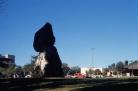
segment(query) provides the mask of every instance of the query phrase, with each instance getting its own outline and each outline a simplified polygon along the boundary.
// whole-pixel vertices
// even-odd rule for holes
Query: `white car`
[[[24,77],[26,78],[31,78],[31,74],[30,76],[29,74]]]

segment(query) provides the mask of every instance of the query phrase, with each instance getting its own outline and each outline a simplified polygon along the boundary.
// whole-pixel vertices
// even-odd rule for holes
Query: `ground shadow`
[[[27,79],[23,78],[21,79],[0,79],[0,90],[3,91],[32,91],[36,90],[41,89],[41,91],[45,91],[50,89],[51,90],[57,89],[60,88],[64,88],[66,84],[67,85],[71,85],[73,89],[73,90],[70,91],[121,91],[119,90],[126,91],[137,91],[138,87],[138,79],[120,79],[122,80],[114,79],[63,79],[65,78],[57,79],[58,78],[54,79],[39,79],[41,78],[33,79]],[[74,87],[78,84],[84,84],[84,86],[80,88],[76,87]]]
[[[53,80],[41,79],[2,79],[4,80],[0,80],[0,89],[3,91],[23,91],[21,90],[26,91],[32,91],[38,89],[45,89],[43,88],[51,89],[55,89],[61,87],[62,87],[60,83],[59,84],[58,80],[54,80],[53,82]]]
[[[76,89],[70,91],[137,91],[138,89],[138,81],[134,79],[129,79],[127,80],[104,80],[100,82],[100,84],[94,86],[92,85],[90,87],[90,85],[87,87]],[[91,84],[92,83],[89,83],[87,84]]]

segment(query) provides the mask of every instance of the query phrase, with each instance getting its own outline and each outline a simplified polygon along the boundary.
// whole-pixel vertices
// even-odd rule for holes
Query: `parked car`
[[[28,75],[25,76],[25,78],[31,78],[32,76],[28,74]]]
[[[74,78],[86,78],[86,75],[81,73],[75,73],[74,76]]]

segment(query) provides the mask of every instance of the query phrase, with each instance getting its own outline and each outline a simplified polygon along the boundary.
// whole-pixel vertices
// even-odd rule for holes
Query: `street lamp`
[[[133,65],[134,63],[132,61],[132,78],[134,76],[133,69]]]
[[[134,76],[133,69],[133,63],[134,65],[133,61],[129,61],[131,62],[131,76],[133,77]]]
[[[96,48],[91,48],[92,54],[92,65],[94,68],[94,52]]]

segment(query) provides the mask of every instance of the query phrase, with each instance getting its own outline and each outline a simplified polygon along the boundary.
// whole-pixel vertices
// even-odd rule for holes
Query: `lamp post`
[[[92,65],[94,68],[94,52],[96,48],[91,48],[92,54]]]
[[[134,76],[133,69],[133,63],[134,65],[133,61],[129,61],[131,62],[131,76],[133,77]]]
[[[133,61],[132,64],[132,78],[134,76],[133,69]]]

